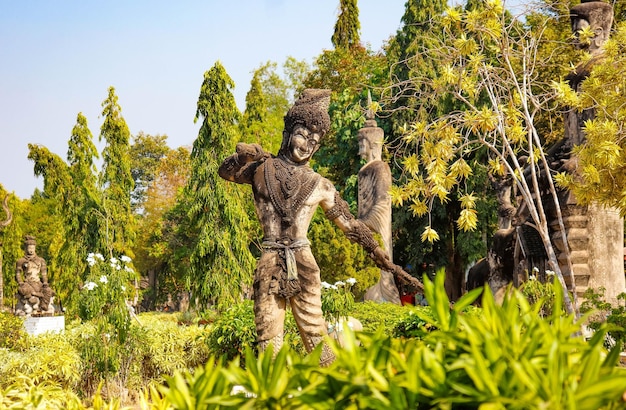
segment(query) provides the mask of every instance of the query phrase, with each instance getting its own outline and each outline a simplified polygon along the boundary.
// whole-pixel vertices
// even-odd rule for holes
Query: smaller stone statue
[[[393,260],[392,249],[392,212],[390,190],[392,183],[392,177],[389,165],[382,160],[382,147],[384,136],[383,128],[378,127],[372,111],[368,110],[364,127],[358,131],[359,155],[366,163],[360,170],[358,174],[358,218],[373,231],[381,235],[384,247],[388,254],[390,260]],[[400,304],[400,295],[391,272],[381,270],[379,280],[375,285],[368,289],[365,295],[365,300],[383,301]],[[368,103],[372,104],[370,97]]]
[[[47,268],[45,260],[36,254],[36,242],[33,236],[27,235],[24,239],[24,247],[25,255],[16,262],[16,277],[18,284],[18,302],[16,313],[19,316],[37,316],[50,315],[54,313],[54,308],[52,304],[52,299],[55,293],[50,287],[48,283]]]

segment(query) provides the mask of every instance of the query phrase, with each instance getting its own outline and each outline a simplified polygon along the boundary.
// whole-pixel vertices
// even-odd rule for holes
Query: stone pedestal
[[[65,320],[64,316],[47,316],[35,317],[31,316],[24,319],[24,327],[27,333],[34,336],[48,332],[59,333],[65,329]]]

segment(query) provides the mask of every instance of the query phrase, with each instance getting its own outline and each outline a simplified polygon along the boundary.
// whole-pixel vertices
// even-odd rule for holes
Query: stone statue
[[[551,234],[558,260],[565,262],[566,258],[563,237],[567,237],[572,270],[565,264],[560,267],[566,280],[573,274],[574,283],[568,283],[576,292],[580,298],[588,288],[604,288],[607,301],[615,302],[618,294],[624,291],[625,285],[623,266],[623,221],[617,209],[593,204],[586,206],[580,205],[572,193],[568,191],[559,192],[560,211],[562,215],[565,234],[555,229]],[[592,57],[577,65],[572,73],[568,75],[567,80],[573,90],[580,92],[582,83],[589,75],[592,69],[603,57],[603,46],[608,39],[613,21],[613,9],[611,5],[602,1],[585,1],[571,8],[571,26],[576,40],[574,45],[588,52]],[[552,168],[559,172],[576,173],[578,168],[578,159],[572,149],[586,141],[584,123],[595,117],[595,110],[590,108],[585,110],[569,109],[564,114],[564,138],[548,150],[548,160]],[[552,219],[550,226],[557,226],[555,210],[547,208],[545,213]],[[593,34],[588,42],[582,40],[581,31],[588,28]]]
[[[364,223],[373,231],[381,235],[384,246],[390,260],[393,260],[392,235],[392,218],[391,199],[389,191],[392,184],[391,170],[388,164],[381,160],[384,132],[377,124],[373,118],[373,114],[369,109],[364,127],[358,132],[359,156],[367,162],[360,170],[358,174],[358,219]],[[379,281],[365,292],[365,300],[385,301],[400,304],[399,292],[392,273],[381,270]]]
[[[573,90],[579,91],[582,81],[587,78],[592,68],[603,56],[602,47],[608,40],[613,20],[613,9],[611,5],[600,1],[584,1],[578,5],[571,8],[570,20],[576,47],[584,50],[591,54],[592,58],[577,65],[574,71],[566,77]],[[569,152],[573,146],[580,144],[584,141],[583,128],[585,121],[591,119],[596,115],[591,108],[582,112],[572,109],[565,114],[565,149]],[[594,34],[588,43],[580,40],[581,31],[585,29],[590,29]],[[570,170],[574,166],[566,164],[565,170]]]
[[[24,245],[25,255],[16,262],[16,277],[18,284],[18,306],[15,312],[21,316],[26,316],[52,314],[54,313],[54,308],[51,302],[54,294],[48,283],[47,268],[45,260],[36,254],[36,242],[34,237],[27,235],[24,240]]]
[[[352,216],[348,205],[340,196],[331,182],[312,170],[308,162],[320,146],[321,140],[330,129],[330,119],[327,111],[330,100],[330,90],[306,89],[284,117],[283,141],[277,156],[270,155],[257,144],[237,143],[236,153],[226,158],[219,168],[219,175],[226,180],[252,186],[256,212],[263,230],[262,254],[258,262],[253,281],[253,291],[255,320],[259,349],[264,350],[272,343],[275,353],[283,343],[285,308],[290,305],[306,350],[310,353],[323,339],[327,330],[321,307],[321,282],[319,269],[311,251],[307,235],[310,222],[317,207],[321,206],[325,213],[346,235],[349,239],[362,245],[379,266],[384,267],[416,287],[423,289],[421,283],[390,262],[387,252],[380,248],[368,227]],[[324,344],[320,361],[321,366],[329,365],[334,359],[334,353]]]

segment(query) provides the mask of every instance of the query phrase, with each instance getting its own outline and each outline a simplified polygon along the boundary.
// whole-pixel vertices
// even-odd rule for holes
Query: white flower
[[[95,259],[88,257],[87,260],[88,265],[91,267],[93,267],[94,266],[96,262]]]
[[[121,287],[122,291],[126,291],[126,287],[122,285]]]
[[[332,285],[331,285],[328,283],[324,281],[321,284],[322,288],[326,289],[330,289]]]
[[[90,282],[85,283],[84,288],[90,291],[97,287],[98,285],[95,283],[90,281]]]
[[[111,265],[115,265],[119,264],[119,262],[117,258],[113,257],[112,257],[110,261]]]
[[[125,255],[122,255],[120,258],[122,262],[126,263],[130,263],[132,260],[131,258]]]
[[[108,278],[104,275],[102,275],[99,280],[102,283],[106,283],[104,284],[108,283]]]
[[[539,271],[538,267],[533,267],[533,272],[539,272]]]
[[[338,287],[341,287],[345,285],[345,282],[341,281],[338,281],[334,284]]]
[[[347,283],[352,286],[353,285],[358,281],[354,278],[350,278],[346,280],[346,284]]]
[[[134,270],[131,268],[127,266],[125,266],[124,269],[125,271],[130,273],[134,273]]]
[[[330,289],[334,290],[338,290],[338,287],[335,285],[330,285]]]
[[[530,275],[529,278],[529,280],[536,280],[536,276],[534,275]]]
[[[98,253],[97,252],[94,256],[102,261],[104,261],[104,258],[102,254]]]
[[[555,274],[555,272],[551,270],[547,270],[545,271],[546,275],[550,276],[554,276]]]

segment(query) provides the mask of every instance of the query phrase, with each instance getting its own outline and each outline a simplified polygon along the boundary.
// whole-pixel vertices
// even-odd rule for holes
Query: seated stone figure
[[[27,235],[24,240],[24,247],[25,255],[16,262],[16,277],[18,284],[18,303],[16,311],[16,315],[23,316],[54,314],[54,308],[51,302],[54,294],[48,283],[47,268],[45,260],[36,254],[36,242],[34,237]]]

